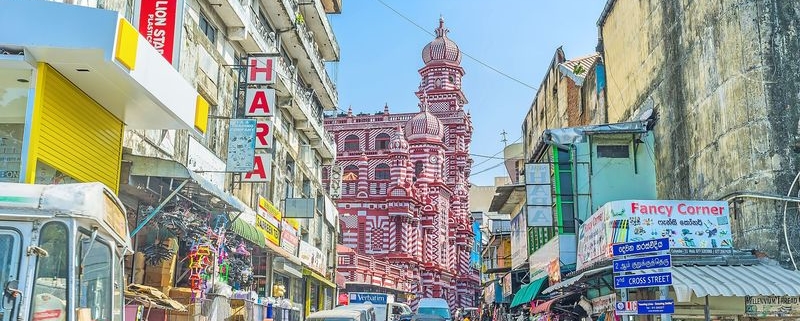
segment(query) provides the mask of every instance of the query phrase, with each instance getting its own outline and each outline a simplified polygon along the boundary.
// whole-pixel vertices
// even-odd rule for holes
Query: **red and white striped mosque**
[[[469,178],[472,161],[469,154],[472,132],[471,116],[464,109],[467,100],[462,90],[462,78],[465,73],[460,64],[462,55],[456,43],[448,38],[444,20],[440,19],[435,39],[425,46],[422,52],[423,67],[419,71],[421,81],[416,95],[419,100],[419,111],[410,113],[390,113],[387,105],[382,113],[353,115],[352,110],[325,119],[325,128],[334,135],[337,146],[336,167],[342,169],[341,195],[337,205],[340,215],[341,239],[338,254],[337,276],[349,291],[365,290],[359,284],[406,293],[408,301],[414,306],[418,299],[427,297],[446,298],[452,309],[477,306],[476,293],[480,288],[478,271],[470,266],[470,250],[474,240],[469,209]],[[325,168],[326,179],[332,179],[329,168]]]

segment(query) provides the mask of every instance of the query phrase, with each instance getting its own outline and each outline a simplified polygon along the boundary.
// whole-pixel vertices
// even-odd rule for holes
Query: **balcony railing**
[[[278,53],[277,43],[276,38],[276,33],[270,30],[263,24],[258,15],[251,6],[248,11],[250,15],[250,20],[253,24],[255,33],[260,36],[259,40],[263,41],[263,44],[259,44],[259,48],[263,46],[263,52]],[[243,3],[246,1],[242,1]]]
[[[299,35],[302,43],[308,53],[311,53],[313,56],[311,60],[314,68],[332,99],[333,104],[332,109],[334,109],[338,104],[338,93],[335,85],[328,75],[323,62],[322,56],[319,51],[317,44],[307,27],[301,23],[295,23]],[[297,0],[283,0],[289,13],[289,17],[296,17],[299,9],[299,5]]]

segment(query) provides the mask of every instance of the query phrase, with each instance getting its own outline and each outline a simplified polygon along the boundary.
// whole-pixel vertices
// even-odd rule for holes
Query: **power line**
[[[474,57],[463,50],[460,50],[461,54],[467,57],[481,65],[509,79],[533,90],[538,92],[538,88],[530,85],[493,67],[490,65]],[[427,34],[432,36],[436,36],[435,35],[423,27],[389,5],[382,0],[375,0],[383,5],[405,20],[412,24]]]
[[[474,173],[470,173],[470,177],[486,172],[502,165],[504,165],[504,162],[500,162],[502,163],[499,163],[490,167]]]
[[[503,149],[499,151],[491,156],[491,157],[476,164],[472,165],[472,169],[473,168],[477,167],[493,159],[496,159],[494,158],[505,150]],[[520,136],[514,141],[510,144],[513,144],[521,140],[522,136]]]

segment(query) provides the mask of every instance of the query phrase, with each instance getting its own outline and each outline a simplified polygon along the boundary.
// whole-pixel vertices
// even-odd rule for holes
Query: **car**
[[[334,311],[339,310],[344,310],[357,311],[361,313],[362,321],[380,321],[377,317],[377,312],[375,308],[370,304],[352,304],[340,306],[335,308]]]
[[[417,314],[424,315],[436,315],[442,317],[446,321],[451,321],[453,320],[448,302],[446,300],[439,298],[422,298],[419,302],[417,309]]]
[[[306,321],[364,321],[362,316],[362,312],[357,310],[347,310],[343,309],[339,310],[333,309],[335,310],[325,310],[312,313],[307,316]]]

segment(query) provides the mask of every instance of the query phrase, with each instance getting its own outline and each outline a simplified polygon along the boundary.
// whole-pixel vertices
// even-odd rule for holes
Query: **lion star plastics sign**
[[[644,200],[626,200],[607,203],[586,220],[581,229],[578,244],[578,269],[611,257],[611,244],[627,243],[660,239],[668,239],[670,249],[705,249],[732,248],[732,239],[728,203],[723,201]]]

